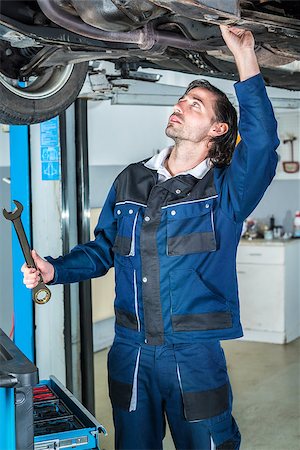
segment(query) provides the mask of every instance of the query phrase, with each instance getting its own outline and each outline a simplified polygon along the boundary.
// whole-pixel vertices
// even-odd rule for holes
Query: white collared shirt
[[[156,154],[148,161],[144,165],[149,168],[153,170],[157,170],[158,174],[158,181],[162,183],[173,176],[169,173],[164,164],[166,159],[171,153],[172,147],[167,147],[162,150],[157,154]],[[189,170],[178,173],[177,175],[185,175],[189,174],[194,176],[195,178],[202,179],[207,173],[211,167],[210,160],[211,159],[207,158],[195,167]]]

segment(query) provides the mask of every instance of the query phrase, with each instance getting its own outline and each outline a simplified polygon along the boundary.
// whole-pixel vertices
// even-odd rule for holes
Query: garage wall
[[[276,225],[282,225],[286,232],[293,232],[293,223],[295,211],[300,209],[300,180],[287,181],[281,180],[274,180],[266,192],[263,198],[257,207],[253,212],[251,216],[264,223],[269,223],[270,215],[274,215]]]
[[[295,160],[300,161],[300,111],[295,110],[291,111],[283,110],[276,110],[275,113],[278,123],[278,132],[280,144],[277,150],[279,159],[275,178],[262,200],[256,209],[251,215],[263,221],[270,217],[273,213],[275,217],[275,224],[282,225],[287,232],[292,232],[293,228],[293,222],[295,211],[300,209],[300,172],[292,174],[285,173],[283,169],[283,161],[291,161],[291,147],[290,143],[283,144],[284,140],[293,136],[297,138],[294,144],[294,156]]]
[[[0,167],[9,167],[10,165],[10,158],[9,139],[9,126],[1,124],[0,125]]]
[[[169,107],[110,105],[109,101],[102,102],[89,102],[88,109],[89,162],[90,166],[103,166],[126,165],[153,155],[159,149],[164,147],[171,142],[164,134],[164,130],[166,126],[168,117],[172,109]]]
[[[125,167],[125,165],[121,165],[93,166],[89,165],[90,189],[90,208],[96,208],[103,207],[104,202],[111,187],[112,183],[117,176]]]

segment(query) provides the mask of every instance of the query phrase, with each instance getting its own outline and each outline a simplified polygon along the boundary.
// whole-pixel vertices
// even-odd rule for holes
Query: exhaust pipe
[[[169,46],[186,50],[205,51],[202,41],[193,41],[173,34],[168,32],[156,32],[150,24],[145,25],[142,29],[136,30],[129,32],[112,32],[104,31],[87,24],[77,17],[72,15],[58,7],[54,0],[37,0],[39,6],[46,17],[58,25],[70,31],[96,40],[110,42],[119,43],[134,44],[143,50],[151,50],[156,44],[160,47],[165,47]],[[207,45],[211,48],[209,44]]]

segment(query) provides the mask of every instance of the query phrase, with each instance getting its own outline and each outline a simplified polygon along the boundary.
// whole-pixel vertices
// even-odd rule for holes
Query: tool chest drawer
[[[249,244],[250,245],[243,244],[238,246],[237,257],[237,263],[243,263],[252,264],[250,263],[259,264],[284,264],[285,258],[285,249],[283,245],[274,246]]]
[[[78,400],[52,375],[49,380],[43,380],[33,388],[33,404],[34,426],[34,450],[43,450],[78,449],[82,450],[100,449],[100,433],[106,434],[106,430]]]

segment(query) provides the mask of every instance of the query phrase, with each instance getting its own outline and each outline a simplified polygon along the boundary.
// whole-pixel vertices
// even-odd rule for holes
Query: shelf
[[[281,171],[279,172],[277,172],[274,178],[274,180],[300,180],[300,172],[292,173],[288,173]]]

